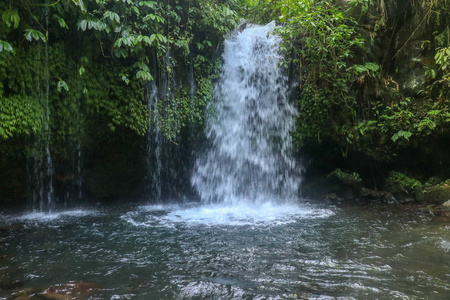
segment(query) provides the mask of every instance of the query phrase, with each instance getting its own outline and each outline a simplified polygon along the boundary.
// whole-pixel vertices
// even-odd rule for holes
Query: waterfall
[[[161,180],[162,164],[161,155],[162,141],[160,136],[158,102],[158,89],[154,80],[149,82],[148,89],[148,110],[150,115],[149,124],[149,129],[147,137],[148,140],[147,145],[147,164],[148,168],[147,173],[147,197],[153,198],[158,202],[161,198],[162,187]]]
[[[37,86],[37,91],[36,95],[40,100],[43,107],[44,114],[42,119],[43,123],[43,128],[42,133],[35,137],[34,146],[34,157],[29,162],[27,166],[28,174],[29,190],[32,196],[32,200],[30,208],[35,211],[51,211],[55,208],[54,197],[53,174],[54,169],[50,146],[51,137],[50,118],[50,80],[49,57],[48,41],[44,43],[44,53],[42,69],[40,70],[42,78],[36,78]],[[47,31],[49,26],[49,12],[46,7],[45,24]],[[41,49],[39,46],[38,59],[41,60]],[[44,84],[42,87],[41,80]]]
[[[206,154],[197,159],[191,181],[204,203],[222,203],[234,205],[241,203],[258,203],[287,201],[296,197],[300,180],[297,163],[293,158],[290,133],[294,128],[296,110],[288,100],[289,90],[285,70],[279,67],[280,57],[278,46],[282,41],[279,36],[272,34],[276,24],[272,22],[265,26],[250,25],[241,32],[237,31],[225,41],[225,47],[223,57],[224,62],[219,81],[215,87],[214,96],[207,122],[207,137],[210,142],[210,147]]]

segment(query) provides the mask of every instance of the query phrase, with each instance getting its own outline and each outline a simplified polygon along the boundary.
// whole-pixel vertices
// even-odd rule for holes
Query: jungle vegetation
[[[299,112],[296,131],[292,133],[298,151],[309,158],[311,164],[328,172],[341,168],[360,174],[364,184],[377,188],[393,170],[425,182],[430,177],[444,179],[450,178],[450,30],[449,26],[450,4],[448,0],[328,0],[158,0],[150,1],[128,0],[8,0],[0,2],[0,161],[2,174],[0,181],[7,182],[11,176],[17,180],[24,180],[26,162],[44,160],[50,151],[61,179],[73,165],[74,158],[81,147],[86,153],[85,161],[97,159],[100,154],[115,157],[121,153],[130,152],[128,167],[141,163],[137,157],[145,156],[145,135],[158,133],[174,147],[183,147],[201,137],[207,105],[211,101],[214,83],[219,71],[221,46],[226,35],[243,21],[263,24],[274,20],[280,25],[276,33],[283,37],[284,42],[281,48],[285,58],[283,62],[297,88],[293,96]],[[159,101],[151,104],[149,99],[157,86]],[[13,170],[20,169],[17,175],[11,175]]]

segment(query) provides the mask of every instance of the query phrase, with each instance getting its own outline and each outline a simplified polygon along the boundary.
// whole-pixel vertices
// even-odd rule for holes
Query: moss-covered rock
[[[424,188],[421,193],[418,194],[418,200],[422,202],[432,203],[437,205],[441,205],[448,202],[450,199],[450,179],[439,184],[432,186]]]

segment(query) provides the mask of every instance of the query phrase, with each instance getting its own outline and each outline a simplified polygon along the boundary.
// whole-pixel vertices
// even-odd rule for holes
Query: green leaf
[[[114,22],[120,23],[120,18],[118,14],[110,11],[106,11],[104,14],[104,18],[108,18],[112,20],[110,21],[116,21]]]
[[[47,40],[44,34],[37,30],[31,29],[26,29],[24,34],[25,38],[29,41],[35,40],[37,41],[40,39],[44,42],[48,41]]]
[[[64,80],[60,79],[57,85],[57,91],[60,92],[61,92],[61,91],[63,87],[65,91],[69,91],[69,88],[67,84]]]
[[[143,36],[143,41],[149,46],[153,45],[152,44],[152,42],[149,36]]]
[[[132,10],[136,13],[135,14],[139,16],[140,15],[140,11],[139,10],[136,6],[132,6]]]
[[[17,10],[7,10],[2,13],[2,18],[5,24],[9,27],[14,26],[12,27],[17,28],[20,22],[20,18],[18,14]]]
[[[158,39],[161,43],[167,43],[167,38],[164,36],[160,34],[156,34]]]
[[[407,141],[409,141],[409,139],[412,135],[412,133],[408,131],[406,131],[400,130],[391,137],[392,141],[396,142],[399,138],[403,138]]]
[[[128,78],[129,75],[127,74],[121,73],[118,75],[122,77],[121,78],[127,85],[131,82],[130,81]]]
[[[85,69],[82,65],[79,69],[79,75],[82,76],[84,74],[85,70]]]
[[[56,18],[59,24],[62,28],[64,28],[68,29],[68,27],[64,19],[56,15],[54,17]]]
[[[155,39],[156,38],[156,34],[152,34],[149,39],[151,44],[152,42],[153,44],[153,42]]]
[[[15,52],[12,46],[8,42],[4,41],[1,41],[0,39],[0,52],[4,50],[4,51],[9,52],[15,53]]]
[[[78,29],[81,29],[82,31],[86,31],[87,27],[87,20],[80,20],[78,23]]]
[[[140,1],[139,4],[139,6],[146,6],[150,8],[154,8],[155,6],[156,4],[157,6],[157,2],[153,1]]]
[[[150,72],[145,71],[141,70],[136,73],[136,77],[139,79],[142,79],[146,81],[150,81],[154,79],[153,78],[150,73]]]
[[[115,42],[113,47],[119,48],[121,47],[123,42],[123,38],[118,38]]]

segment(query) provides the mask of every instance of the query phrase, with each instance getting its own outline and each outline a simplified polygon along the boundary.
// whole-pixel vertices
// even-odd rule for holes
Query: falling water
[[[54,191],[53,184],[53,163],[50,150],[50,139],[51,135],[49,125],[50,127],[50,113],[49,102],[50,80],[49,65],[48,40],[45,44],[45,76],[46,80],[45,103],[45,122],[44,126],[45,134],[45,145],[46,167],[46,174],[48,181],[47,191],[46,196],[46,205],[41,204],[41,212],[44,206],[46,206],[49,210],[53,209],[53,195]],[[47,31],[49,26],[49,12],[47,7],[46,12],[46,25]]]
[[[50,122],[50,86],[49,55],[48,40],[44,45],[44,62],[42,71],[44,86],[41,86],[41,78],[37,78],[37,96],[41,101],[44,110],[43,121],[43,130],[41,134],[35,138],[35,153],[33,158],[27,167],[29,175],[29,189],[32,195],[31,209],[39,212],[50,211],[53,209],[55,204],[53,200],[54,196],[53,175],[53,163],[50,146],[51,135]],[[46,10],[45,23],[47,30],[49,25],[49,13],[48,8]],[[41,51],[39,47],[38,59],[41,60]]]
[[[291,199],[296,196],[300,179],[296,163],[291,154],[291,142],[290,133],[293,129],[296,110],[288,101],[289,90],[284,70],[278,66],[281,58],[278,47],[282,39],[278,36],[270,33],[276,28],[273,22],[265,26],[251,25],[241,32],[237,32],[226,40],[223,57],[224,61],[220,79],[215,89],[214,102],[207,126],[208,128],[207,137],[211,143],[211,147],[204,157],[197,160],[192,180],[193,185],[204,203],[223,203],[235,205],[241,203],[261,203]]]
[[[161,151],[162,143],[160,135],[159,124],[158,97],[158,89],[154,80],[149,82],[148,91],[149,95],[148,100],[148,108],[151,117],[149,121],[150,123],[150,129],[148,133],[147,153],[148,151],[147,160],[148,169],[147,176],[147,186],[149,189],[147,192],[148,196],[154,198],[158,201],[161,197],[161,174],[162,168]]]

